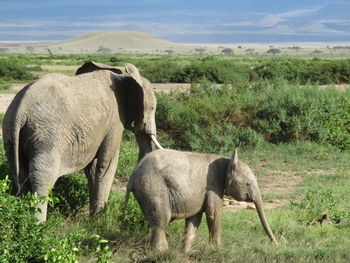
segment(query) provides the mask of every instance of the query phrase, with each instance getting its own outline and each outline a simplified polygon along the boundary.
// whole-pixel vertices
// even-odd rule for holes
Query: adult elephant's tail
[[[23,126],[23,122],[16,117],[11,116],[10,114],[6,114],[4,119],[3,128],[3,137],[4,145],[11,173],[12,175],[12,179],[16,186],[17,190],[16,196],[17,194],[18,196],[21,192],[20,173],[20,160],[19,156],[20,138],[20,131]]]
[[[11,103],[5,114],[3,121],[3,141],[6,154],[8,161],[13,182],[14,182],[17,188],[17,195],[21,192],[20,173],[20,159],[19,155],[20,143],[20,132],[26,122],[26,116],[25,112],[26,108],[25,106],[21,105],[23,90],[30,85],[28,85],[19,92]]]
[[[21,191],[21,188],[19,176],[20,171],[19,158],[19,147],[20,135],[21,125],[18,124],[18,122],[15,122],[15,126],[13,132],[13,142],[12,146],[13,148],[12,153],[13,151],[14,169],[14,180],[17,188],[17,192],[16,195],[19,195]]]

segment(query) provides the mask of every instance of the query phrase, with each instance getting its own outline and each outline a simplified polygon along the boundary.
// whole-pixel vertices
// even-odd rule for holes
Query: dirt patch
[[[263,193],[272,193],[278,195],[282,195],[290,193],[295,192],[298,184],[302,181],[303,177],[296,175],[301,172],[290,170],[283,171],[279,170],[273,170],[261,167],[259,170],[263,170],[266,175],[262,176],[258,176],[259,187]]]
[[[5,113],[8,107],[13,99],[15,95],[16,94],[10,94],[4,93],[6,94],[0,93],[0,113]]]
[[[152,86],[155,92],[162,92],[169,93],[170,91],[177,90],[181,92],[186,92],[190,89],[191,85],[192,84],[182,83],[152,83]]]

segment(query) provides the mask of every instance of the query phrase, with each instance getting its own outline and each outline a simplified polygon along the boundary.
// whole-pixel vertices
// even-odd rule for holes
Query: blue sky
[[[132,30],[145,32],[171,41],[189,43],[233,43],[302,41],[343,42],[350,41],[350,0],[292,0],[217,0],[213,1],[205,0],[142,0],[138,1],[98,0],[0,0],[0,41],[12,40],[23,41],[50,40],[62,40],[92,31],[113,30]]]

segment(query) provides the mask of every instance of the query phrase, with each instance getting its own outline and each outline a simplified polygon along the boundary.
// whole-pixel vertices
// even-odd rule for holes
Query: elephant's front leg
[[[121,136],[114,141],[115,147],[109,147],[102,145],[97,156],[84,170],[88,180],[89,191],[90,201],[90,215],[95,216],[100,210],[104,208],[108,200],[109,195],[115,174],[118,162],[120,141]],[[109,157],[112,155],[114,157]]]
[[[201,212],[196,215],[192,217],[186,219],[185,224],[185,235],[183,241],[183,247],[182,249],[184,253],[186,253],[190,251],[194,240],[196,231],[200,224],[202,215],[202,212]]]
[[[221,228],[223,212],[223,202],[221,198],[214,192],[210,191],[207,196],[207,201],[206,205],[205,210],[209,232],[209,242],[216,245],[220,245],[221,243]]]
[[[118,160],[118,153],[108,163],[100,164],[98,160],[96,159],[90,164],[88,168],[84,169],[88,179],[89,192],[90,200],[90,215],[95,216],[100,210],[104,208],[108,200],[109,195],[110,191],[113,181]]]

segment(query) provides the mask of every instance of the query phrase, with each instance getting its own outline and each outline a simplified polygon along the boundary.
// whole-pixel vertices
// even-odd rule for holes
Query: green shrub
[[[199,81],[203,78],[215,83],[233,83],[235,84],[248,82],[249,78],[253,73],[251,69],[246,65],[237,63],[233,60],[222,59],[221,57],[209,56],[211,57],[198,58],[187,63],[182,64],[176,61],[165,60],[142,62],[136,65],[140,67],[140,73],[145,77],[151,80],[151,82],[165,82],[188,83],[194,83]]]
[[[327,142],[338,147],[343,150],[350,149],[350,101],[349,97],[338,96],[334,102],[338,104],[334,107],[332,111],[328,110],[326,118],[324,124],[324,130],[322,134],[323,136],[320,142]]]
[[[253,69],[254,71],[260,79],[267,79],[272,80],[278,78],[284,79],[291,83],[296,83],[305,84],[309,83],[314,84],[326,84],[349,83],[350,67],[350,59],[332,60],[311,59],[291,58],[283,58],[279,57],[263,61]]]
[[[344,211],[339,208],[340,204],[340,200],[335,196],[334,192],[330,189],[324,189],[320,190],[310,190],[306,192],[305,196],[302,200],[298,201],[291,201],[291,206],[298,209],[297,211],[299,219],[302,222],[308,223],[313,222],[320,219],[323,215],[328,215],[331,220],[339,220],[345,217],[349,217],[350,213],[348,211]]]
[[[85,175],[81,173],[76,173],[78,174],[74,174],[61,177],[58,179],[53,189],[53,193],[54,197],[58,198],[57,204],[53,207],[59,209],[60,213],[66,216],[74,216],[78,212],[84,208],[85,208],[88,203],[89,199],[89,192],[87,184],[87,180]]]
[[[34,214],[36,210],[36,204],[44,199],[39,199],[34,195],[27,195],[20,198],[11,195],[7,193],[9,189],[9,181],[6,179],[0,181],[0,202],[1,206],[0,213],[0,262],[43,262],[44,260],[45,249],[51,247],[52,235],[49,235],[50,230],[50,225],[46,224],[37,224]],[[43,235],[45,233],[48,235]]]
[[[218,83],[236,84],[236,85],[248,82],[251,71],[247,66],[243,64],[239,64],[234,61],[230,60],[220,60],[214,57],[204,57],[201,61],[195,62],[183,68],[183,82],[191,83],[198,82],[199,80],[204,78],[211,82]]]
[[[0,78],[0,91],[4,91],[10,89],[10,87],[11,87],[9,82],[6,80]]]
[[[261,105],[257,110],[255,120],[251,125],[254,129],[264,134],[268,141],[276,143],[281,142],[287,142],[301,140],[309,140],[321,143],[328,143],[337,146],[341,149],[345,149],[349,147],[350,134],[348,132],[350,123],[350,119],[348,111],[349,107],[349,94],[341,92],[331,88],[321,90],[317,88],[307,86],[305,87],[287,87],[280,89],[269,89],[261,95],[258,103]]]
[[[0,180],[4,180],[10,173],[10,172],[7,160],[4,149],[2,144],[2,140],[0,138]],[[12,182],[8,182],[9,184],[10,192],[14,192],[15,188],[14,190],[13,184]],[[0,117],[1,119],[1,115]]]
[[[34,79],[34,75],[33,75],[28,71],[26,70],[24,66],[15,60],[12,59],[0,58],[0,79],[11,80],[29,81]]]
[[[200,84],[193,85],[189,94],[174,93],[158,95],[158,103],[156,116],[158,128],[161,134],[168,134],[164,138],[168,140],[170,147],[207,152],[227,152],[238,146],[255,146],[264,141],[275,143],[284,143],[300,141],[313,141],[318,143],[334,145],[343,150],[350,148],[350,93],[339,91],[333,88],[321,89],[310,86],[288,86],[278,85],[274,88],[258,83],[252,87],[245,87],[233,88],[226,86],[218,87],[203,79]]]
[[[111,255],[107,245],[101,245],[107,242],[95,235],[89,236],[85,229],[79,229],[67,234],[63,230],[67,223],[60,217],[55,214],[51,215],[45,223],[38,224],[34,215],[37,210],[36,204],[44,200],[52,202],[54,198],[51,193],[48,197],[39,197],[30,194],[20,197],[13,196],[8,193],[10,186],[8,178],[4,180],[0,180],[0,262],[11,262],[22,263],[30,262],[37,263],[46,262],[75,263],[83,255],[97,255],[98,259],[97,262],[107,262]],[[86,245],[87,239],[95,241]]]

